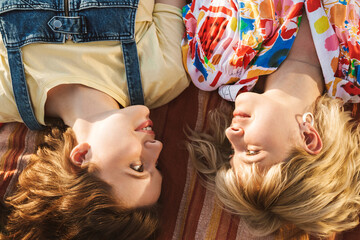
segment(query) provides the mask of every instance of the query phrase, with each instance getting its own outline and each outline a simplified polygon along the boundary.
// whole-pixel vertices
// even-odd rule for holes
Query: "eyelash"
[[[247,150],[246,153],[247,156],[253,156],[259,154],[260,151],[258,150]]]
[[[138,164],[134,165],[131,165],[130,168],[137,172],[143,172],[144,171],[144,167],[143,164]]]

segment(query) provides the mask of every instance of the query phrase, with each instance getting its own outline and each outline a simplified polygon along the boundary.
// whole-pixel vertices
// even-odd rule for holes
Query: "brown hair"
[[[118,201],[114,199],[111,186],[99,178],[96,173],[96,167],[90,166],[83,169],[74,170],[69,158],[71,151],[76,144],[76,139],[72,130],[64,126],[59,127],[53,126],[44,133],[37,151],[33,156],[25,170],[20,175],[16,192],[5,200],[9,212],[1,239],[145,239],[152,235],[158,226],[158,216],[156,206],[152,206],[134,209],[126,209],[119,205]]]
[[[340,101],[323,96],[314,103],[313,110],[316,128],[323,141],[323,149],[318,155],[310,155],[305,150],[296,147],[286,161],[274,165],[266,171],[260,171],[255,165],[243,167],[242,171],[234,172],[229,165],[229,144],[225,137],[224,130],[228,125],[224,125],[226,117],[217,117],[213,119],[223,122],[209,124],[222,129],[213,131],[209,134],[195,133],[190,137],[191,143],[188,147],[196,169],[208,179],[221,203],[232,213],[241,216],[253,233],[260,236],[276,232],[285,239],[307,239],[309,234],[321,237],[329,237],[335,233],[354,228],[359,222],[358,215],[360,207],[360,127],[357,123],[353,122],[349,112],[343,111]],[[226,149],[225,153],[219,146]]]

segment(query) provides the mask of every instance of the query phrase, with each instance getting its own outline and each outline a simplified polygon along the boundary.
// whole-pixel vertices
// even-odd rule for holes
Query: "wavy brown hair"
[[[71,128],[59,125],[61,127],[53,126],[45,131],[40,140],[37,152],[32,157],[26,168],[20,175],[16,192],[6,199],[6,208],[1,211],[7,211],[7,216],[4,221],[5,225],[0,239],[105,239],[147,239],[154,233],[158,226],[158,215],[156,206],[152,206],[134,209],[124,209],[114,197],[111,186],[98,177],[96,166],[75,169],[69,158],[71,150],[77,144],[75,136]]]
[[[353,228],[359,223],[360,197],[360,127],[351,117],[349,112],[344,111],[340,101],[324,96],[318,99],[312,107],[315,119],[315,126],[323,142],[323,149],[318,155],[310,155],[304,150],[295,146],[287,160],[272,166],[266,171],[260,171],[255,164],[251,166],[244,166],[242,170],[235,173],[231,168],[229,163],[230,145],[225,136],[224,130],[229,124],[230,115],[216,114],[212,118],[214,122],[208,125],[217,127],[209,133],[192,133],[188,148],[195,167],[207,180],[220,201],[227,210],[234,214],[241,216],[254,235],[262,236],[276,232],[278,237],[282,239],[308,239],[310,235],[321,237],[329,237],[339,232]]]

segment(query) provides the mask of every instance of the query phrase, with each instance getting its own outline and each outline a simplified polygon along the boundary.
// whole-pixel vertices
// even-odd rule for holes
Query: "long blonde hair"
[[[72,166],[69,158],[71,150],[77,144],[74,133],[70,128],[54,126],[45,132],[37,150],[24,171],[20,175],[16,192],[6,199],[8,215],[5,220],[6,224],[0,239],[146,239],[158,228],[158,216],[156,206],[147,207],[136,209],[125,209],[114,199],[111,186],[97,177],[96,168],[89,167],[75,170]]]
[[[229,165],[229,150],[223,151],[218,145],[229,149],[229,144],[225,137],[224,130],[228,125],[224,125],[226,117],[215,117],[214,120],[221,122],[210,124],[222,130],[216,130],[209,134],[203,133],[193,133],[188,148],[195,167],[208,181],[215,191],[218,198],[227,210],[242,217],[254,234],[260,236],[276,232],[288,240],[291,236],[286,234],[286,229],[291,229],[294,238],[306,238],[307,234],[323,237],[328,237],[334,233],[353,228],[359,223],[358,216],[360,205],[360,126],[352,120],[349,112],[343,111],[340,101],[324,96],[318,99],[313,105],[315,120],[315,127],[318,131],[323,141],[323,149],[318,155],[311,155],[301,148],[294,148],[287,160],[273,166],[265,172],[259,171],[255,165],[243,168],[240,174],[235,174]]]

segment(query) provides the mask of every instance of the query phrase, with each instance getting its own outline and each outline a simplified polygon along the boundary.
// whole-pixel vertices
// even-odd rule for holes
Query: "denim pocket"
[[[0,30],[6,47],[21,47],[27,44],[38,42],[59,43],[63,42],[70,34],[74,42],[83,42],[113,40],[124,41],[130,41],[134,40],[134,29],[136,12],[138,4],[138,0],[69,0],[68,16],[65,16],[64,5],[64,0],[0,0]]]
[[[52,17],[56,15],[56,11],[42,11],[44,10],[27,11],[23,8],[12,11],[0,12],[0,29],[3,39],[4,43],[6,47],[21,47],[27,44],[35,42],[62,42],[63,38],[60,33],[53,32],[47,24]]]
[[[77,0],[79,1],[74,1],[74,3],[73,8],[76,9],[82,10],[93,7],[133,7],[137,8],[138,4],[138,0]],[[69,9],[72,10],[74,9]]]
[[[31,0],[1,0],[0,3],[0,13],[2,13],[14,10],[35,10],[37,9],[42,10],[46,10],[59,11],[64,8],[63,7],[64,5],[63,1],[65,0],[35,0],[37,1]]]
[[[134,35],[135,17],[138,4],[138,0],[77,0],[79,1],[74,1],[69,5],[71,14],[74,10],[76,14],[86,19],[87,31],[87,35],[77,35],[73,36],[74,41],[79,42],[83,42],[101,40],[134,40]],[[79,4],[76,6],[73,4]]]

